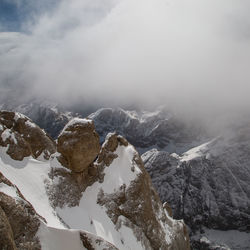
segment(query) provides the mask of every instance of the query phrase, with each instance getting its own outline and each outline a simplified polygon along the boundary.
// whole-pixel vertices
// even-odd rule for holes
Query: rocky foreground
[[[181,250],[190,249],[188,234],[184,223],[170,217],[171,211],[166,203],[163,207],[158,195],[152,185],[151,180],[144,168],[142,160],[134,148],[124,138],[113,133],[108,135],[103,145],[99,145],[99,137],[91,120],[77,118],[70,121],[65,127],[55,142],[42,130],[26,117],[18,113],[3,111],[0,115],[0,228],[0,249],[7,249],[100,249],[166,249]]]

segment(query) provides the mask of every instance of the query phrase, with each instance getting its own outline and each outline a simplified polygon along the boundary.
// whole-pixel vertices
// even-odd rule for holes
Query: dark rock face
[[[100,148],[99,137],[95,130],[94,123],[90,120],[75,118],[68,123],[58,138],[57,147],[58,152],[61,153],[60,162],[66,167],[70,169],[74,172],[82,172],[88,169],[91,163],[93,163],[99,152]]]
[[[48,159],[52,153],[56,153],[55,144],[51,138],[41,129],[30,120],[30,119],[19,113],[12,112],[6,111],[0,111],[0,145],[6,148],[8,144],[9,146],[7,152],[13,159],[18,160],[22,160],[24,157],[32,155],[35,158],[39,157],[42,154],[45,159]]]
[[[166,201],[170,203],[173,210],[174,218],[183,218],[193,231],[199,230],[204,226],[209,228],[225,230],[233,229],[249,231],[250,227],[250,188],[249,184],[250,174],[250,144],[249,129],[245,128],[236,132],[227,137],[222,137],[201,146],[186,153],[181,157],[164,152],[160,152],[156,150],[152,150],[146,153],[142,156],[146,168],[150,174],[154,185],[159,193],[162,201]]]
[[[39,241],[36,237],[36,234],[40,225],[40,219],[43,219],[37,215],[34,209],[28,201],[26,201],[17,188],[11,183],[0,173],[0,184],[6,186],[15,190],[18,198],[16,199],[7,195],[4,193],[0,192],[0,249],[32,249],[36,250],[41,249]]]

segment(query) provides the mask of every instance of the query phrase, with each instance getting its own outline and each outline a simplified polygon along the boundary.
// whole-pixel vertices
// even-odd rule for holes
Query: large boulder
[[[51,154],[55,153],[56,149],[54,141],[39,127],[32,122],[29,118],[21,114],[16,112],[4,111],[0,111],[0,146],[7,147],[7,152],[13,159],[18,160],[23,160],[24,157],[31,156],[35,158],[41,157],[45,159],[49,158]]]
[[[97,156],[100,150],[99,135],[96,133],[93,121],[86,119],[74,118],[66,125],[61,133],[58,138],[57,146],[57,150],[61,155],[59,158],[60,162],[66,167],[70,169],[74,172],[83,172],[88,169],[89,166],[93,163]]]

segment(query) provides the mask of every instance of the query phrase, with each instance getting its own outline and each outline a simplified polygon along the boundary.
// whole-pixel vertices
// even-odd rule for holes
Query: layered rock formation
[[[19,241],[15,229],[15,221],[17,221],[18,231],[27,229],[30,225],[28,236],[23,238],[22,244],[32,244],[39,249],[103,249],[167,249],[182,250],[189,249],[188,233],[183,222],[174,220],[169,215],[169,209],[164,209],[138,154],[134,148],[122,137],[115,134],[109,134],[100,149],[98,137],[91,121],[77,119],[72,121],[66,126],[58,139],[58,153],[51,156],[49,161],[34,161],[31,157],[38,157],[33,153],[35,145],[29,142],[31,156],[22,161],[14,161],[15,157],[6,155],[4,148],[0,148],[0,170],[3,174],[5,182],[12,181],[19,189],[18,194],[28,201],[29,207],[28,219],[23,220],[19,212],[26,213],[21,209],[15,213],[17,217],[14,222],[5,206],[11,202],[0,203],[1,224],[7,233],[2,234],[4,244],[12,249],[18,248]],[[8,200],[14,198],[13,189],[5,188],[7,184],[13,188],[12,184],[4,183],[0,185],[0,194]],[[17,134],[25,134],[24,138],[28,137],[24,129],[17,129],[16,122],[12,115],[9,119],[3,118],[12,122],[10,127],[5,121],[4,126],[8,126]],[[22,126],[31,121],[27,117],[20,117]],[[37,134],[37,140],[41,140],[42,134]],[[11,146],[12,138],[6,142]],[[16,146],[21,148],[21,144],[17,143]],[[60,162],[64,164],[66,168],[62,166]],[[18,221],[22,222],[19,226]]]
[[[51,154],[56,152],[55,144],[53,140],[41,129],[36,125],[28,118],[22,114],[13,112],[5,111],[0,111],[0,144],[3,148],[8,146],[7,152],[13,159],[18,160],[23,160],[23,158],[31,155],[35,158],[38,158],[40,156],[45,159],[48,159]]]

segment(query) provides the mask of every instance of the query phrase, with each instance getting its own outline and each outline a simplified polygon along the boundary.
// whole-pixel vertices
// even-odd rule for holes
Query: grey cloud
[[[27,87],[29,95],[50,98],[60,101],[71,103],[81,100],[88,102],[113,103],[123,104],[130,103],[136,103],[152,105],[164,103],[182,109],[196,109],[212,111],[218,109],[241,109],[249,107],[250,78],[249,65],[250,47],[248,33],[250,18],[246,13],[246,9],[250,7],[248,2],[243,0],[236,1],[230,0],[208,0],[204,1],[192,0],[188,1],[182,0],[139,0],[135,1],[129,0],[91,0],[63,1],[54,12],[42,16],[30,35],[0,34],[0,49],[1,53],[0,64],[1,73],[0,78],[1,84],[6,83],[6,79],[14,86],[21,84]],[[8,46],[2,42],[4,35],[8,42]]]

